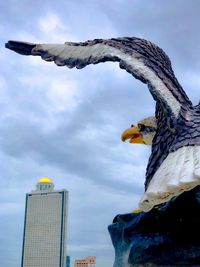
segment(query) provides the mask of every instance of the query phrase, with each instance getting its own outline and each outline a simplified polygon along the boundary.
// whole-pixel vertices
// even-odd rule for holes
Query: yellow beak
[[[127,141],[125,140],[130,139],[129,141],[130,143],[145,144],[145,143],[142,137],[138,127],[137,126],[133,126],[133,127],[127,129],[123,132],[121,137],[122,141]]]

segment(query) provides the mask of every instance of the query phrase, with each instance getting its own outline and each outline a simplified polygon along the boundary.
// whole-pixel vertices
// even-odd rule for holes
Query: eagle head
[[[137,125],[131,125],[131,127],[127,129],[123,132],[121,137],[122,141],[125,141],[129,139],[129,142],[135,144],[142,144],[151,145],[156,132],[157,126],[155,117],[149,117],[138,122]]]

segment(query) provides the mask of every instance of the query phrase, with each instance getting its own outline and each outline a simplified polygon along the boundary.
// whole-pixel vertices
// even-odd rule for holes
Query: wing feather
[[[35,44],[13,41],[9,41],[6,45],[6,47],[18,53],[26,55],[36,55],[47,61],[54,61],[57,66],[66,66],[70,68],[75,67],[79,69],[91,64],[95,64],[108,61],[119,62],[119,66],[124,69],[138,79],[147,84],[150,91],[154,99],[166,109],[171,117],[177,118],[179,114],[182,105],[191,105],[190,101],[175,77],[168,56],[157,46],[148,41],[134,37],[132,38],[121,38],[104,40],[100,39],[96,39],[92,41],[88,41],[81,43],[67,42],[63,44]]]

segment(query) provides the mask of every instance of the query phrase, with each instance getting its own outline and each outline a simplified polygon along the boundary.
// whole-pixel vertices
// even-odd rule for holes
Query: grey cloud
[[[23,230],[21,222],[21,216],[23,216],[23,213],[22,213],[18,215],[19,216],[13,215],[1,216],[0,224],[1,230],[0,241],[2,245],[0,247],[0,252],[1,258],[0,262],[1,266],[11,266],[15,267],[19,266],[19,264],[21,257],[22,236],[22,232]]]
[[[58,188],[60,183],[70,190],[69,243],[69,251],[73,257],[82,257],[91,252],[98,255],[98,267],[111,266],[113,258],[113,251],[106,227],[118,212],[127,212],[136,207],[143,190],[145,169],[150,149],[121,143],[120,138],[121,132],[131,124],[147,116],[153,115],[155,104],[146,87],[128,74],[118,75],[118,68],[111,63],[88,67],[82,71],[62,69],[31,64],[29,60],[4,49],[2,44],[9,39],[15,39],[19,36],[48,40],[48,36],[41,32],[38,26],[38,20],[50,13],[57,15],[66,27],[61,34],[67,36],[72,34],[80,40],[102,37],[107,38],[117,36],[138,36],[152,41],[162,47],[171,59],[174,70],[181,84],[187,88],[189,96],[195,101],[200,98],[195,82],[200,71],[199,60],[199,26],[200,21],[198,0],[191,1],[171,0],[163,2],[158,0],[146,1],[137,0],[119,1],[81,1],[75,0],[57,2],[53,1],[21,1],[11,0],[6,2],[2,1],[0,5],[2,12],[0,20],[1,25],[0,30],[2,40],[1,57],[1,75],[5,79],[7,88],[1,98],[0,115],[0,142],[1,148],[0,159],[2,163],[0,184],[2,192],[0,199],[2,206],[7,203],[16,203],[22,207],[13,214],[0,215],[0,229],[5,229],[1,234],[0,256],[0,265],[10,267],[19,266],[21,251],[21,243],[23,223],[23,207],[25,193],[31,190],[37,179],[43,173],[55,176]],[[47,96],[48,88],[43,88],[51,83],[31,84],[23,82],[23,77],[36,77],[40,75],[50,80],[56,77],[64,82],[63,75],[77,82],[78,90],[82,90],[78,96],[80,101],[74,109],[58,111],[54,113],[50,111],[51,103]],[[93,215],[94,221],[85,221],[83,214],[89,219]],[[95,202],[94,195],[86,190],[97,191]],[[95,244],[99,244],[95,250],[89,250]],[[190,77],[191,72],[195,77]]]
[[[116,168],[116,164],[120,164],[120,159],[123,155],[118,155],[118,148],[115,149],[119,142],[117,140],[110,142],[111,138],[106,140],[97,135],[97,142],[95,139],[92,144],[88,143],[87,137],[82,140],[78,137],[81,135],[81,130],[84,131],[84,125],[82,126],[78,124],[71,130],[71,126],[69,125],[63,129],[62,127],[47,135],[44,135],[41,131],[39,125],[32,125],[26,121],[24,122],[18,121],[20,122],[8,125],[8,129],[5,124],[2,130],[3,140],[2,148],[4,152],[13,157],[30,157],[35,159],[41,164],[49,164],[58,165],[66,171],[79,174],[81,176],[94,180],[98,183],[103,185],[104,184],[120,191],[123,190],[132,192],[132,190],[124,181],[113,183],[114,179],[112,172],[112,168]],[[136,165],[140,164],[139,158],[134,164]],[[99,130],[100,131],[107,131],[106,127]],[[95,128],[98,133],[98,127]],[[104,161],[100,160],[104,157]],[[90,127],[89,129],[89,135],[90,133]]]
[[[189,66],[194,67],[199,69],[199,46],[200,38],[198,33],[199,29],[199,10],[200,4],[198,0],[191,1],[171,0],[163,2],[156,0],[150,1],[128,1],[117,5],[113,5],[113,2],[103,1],[101,7],[113,23],[113,27],[117,28],[121,36],[127,35],[128,36],[138,36],[152,41],[162,47],[170,56],[174,65],[181,69],[186,68]]]

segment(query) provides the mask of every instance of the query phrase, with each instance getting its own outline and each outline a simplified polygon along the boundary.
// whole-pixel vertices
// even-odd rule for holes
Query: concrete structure
[[[54,190],[54,185],[51,179],[45,177],[40,179],[36,187],[36,190],[26,194],[26,202],[25,215],[24,230],[23,241],[22,258],[21,267],[65,267],[66,251],[67,210],[68,202],[68,192],[65,190]]]
[[[96,257],[94,256],[89,256],[84,259],[76,259],[75,262],[75,267],[95,267],[96,261]]]

